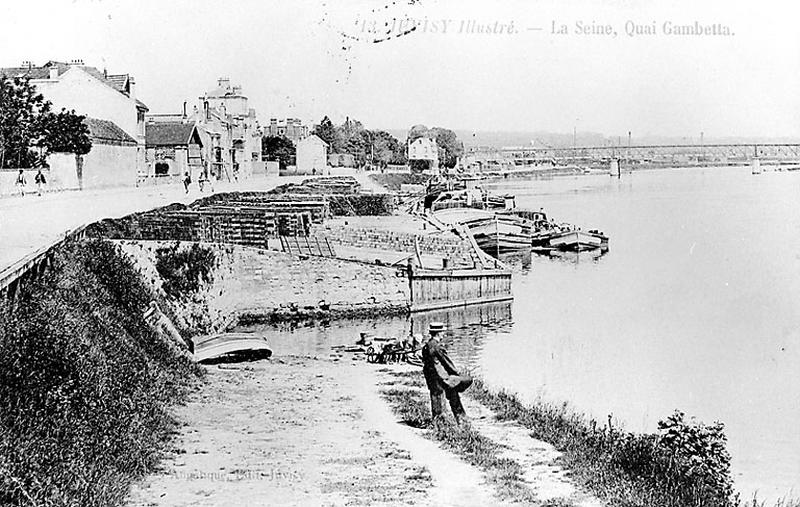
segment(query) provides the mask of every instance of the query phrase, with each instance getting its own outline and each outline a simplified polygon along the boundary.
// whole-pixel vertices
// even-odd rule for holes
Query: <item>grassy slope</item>
[[[153,469],[175,426],[167,407],[182,400],[199,370],[165,346],[141,318],[152,296],[130,261],[111,244],[102,240],[68,244],[58,253],[50,270],[22,291],[13,310],[5,301],[0,309],[0,496],[1,505],[61,505],[104,506],[121,504],[132,481]]]

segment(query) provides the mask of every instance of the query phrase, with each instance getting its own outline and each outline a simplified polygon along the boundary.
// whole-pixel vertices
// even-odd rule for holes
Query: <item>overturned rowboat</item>
[[[271,357],[272,351],[267,340],[263,337],[252,333],[223,333],[195,343],[194,358],[197,363],[217,363],[264,359]]]

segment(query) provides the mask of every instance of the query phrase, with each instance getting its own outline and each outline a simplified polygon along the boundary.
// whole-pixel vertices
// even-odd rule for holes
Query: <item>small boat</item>
[[[264,338],[258,335],[250,333],[239,333],[229,332],[210,337],[195,344],[194,358],[196,362],[205,363],[235,362],[239,361],[268,358],[273,354],[268,341]]]
[[[434,213],[434,217],[441,222],[448,225],[460,224],[468,228],[480,248],[487,253],[495,255],[504,252],[529,248],[531,243],[532,223],[513,214],[500,213],[472,208],[449,208],[440,210]]]
[[[542,231],[533,235],[531,239],[531,246],[535,249],[549,250],[553,249],[571,251],[583,251],[595,249],[602,249],[607,250],[609,241],[607,236],[597,230],[584,231],[579,229],[568,229],[558,228],[549,230]]]
[[[607,247],[607,239],[603,236],[580,230],[571,230],[558,233],[551,237],[549,241],[549,245],[554,248],[561,250],[579,251],[602,248],[604,238]]]
[[[431,204],[430,209],[434,212],[447,209],[458,208],[487,209],[512,209],[515,205],[514,196],[508,195],[492,195],[478,188],[467,188],[469,189],[444,191],[438,194]]]
[[[530,224],[519,218],[506,215],[497,215],[493,217],[467,224],[479,247],[486,252],[492,254],[530,248],[531,228]]]

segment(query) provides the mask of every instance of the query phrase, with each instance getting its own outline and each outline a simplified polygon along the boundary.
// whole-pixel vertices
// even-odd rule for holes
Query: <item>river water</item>
[[[602,175],[529,181],[509,180],[490,185],[491,190],[516,194],[518,207],[543,208],[556,220],[604,230],[610,236],[610,251],[599,259],[587,254],[565,258],[514,256],[506,259],[513,267],[514,302],[400,319],[335,323],[269,333],[277,352],[324,354],[333,344],[351,343],[361,329],[372,328],[376,333],[396,336],[423,329],[433,319],[446,321],[451,331],[447,341],[454,356],[484,377],[491,386],[515,392],[525,400],[543,399],[567,404],[603,422],[609,415],[630,431],[655,431],[657,422],[677,409],[708,423],[718,420],[725,423],[737,487],[744,495],[772,499],[786,495],[800,498],[800,172],[767,172],[753,176],[747,167],[640,171],[617,179]]]

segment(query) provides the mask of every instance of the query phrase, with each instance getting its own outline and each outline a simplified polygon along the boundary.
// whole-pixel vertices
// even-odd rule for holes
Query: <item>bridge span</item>
[[[472,149],[470,155],[482,158],[512,159],[519,165],[534,164],[553,160],[561,162],[588,163],[619,159],[633,162],[674,164],[691,163],[705,163],[728,164],[747,163],[755,158],[767,161],[793,163],[800,162],[800,143],[756,143],[748,144],[635,145],[627,146],[596,146],[567,148],[561,147],[516,147],[493,149]]]

